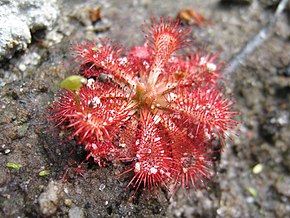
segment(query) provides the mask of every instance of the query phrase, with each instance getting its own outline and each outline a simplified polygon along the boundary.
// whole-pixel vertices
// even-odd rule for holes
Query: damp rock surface
[[[32,41],[32,33],[40,29],[49,29],[55,22],[59,14],[59,11],[55,0],[45,1],[47,0],[5,0],[0,2],[0,33],[0,60],[5,58],[8,59],[12,57],[15,52],[20,51],[24,51]]]

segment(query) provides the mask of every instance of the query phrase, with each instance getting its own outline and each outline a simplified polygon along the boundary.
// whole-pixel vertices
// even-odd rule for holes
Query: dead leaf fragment
[[[206,18],[196,11],[191,9],[183,9],[179,11],[176,17],[176,18],[189,25],[203,26],[201,25],[205,24],[211,24],[212,22],[208,19]]]
[[[88,8],[87,10],[89,14],[89,19],[90,19],[92,23],[94,23],[101,20],[102,19],[101,14],[101,6],[100,6],[96,9]]]

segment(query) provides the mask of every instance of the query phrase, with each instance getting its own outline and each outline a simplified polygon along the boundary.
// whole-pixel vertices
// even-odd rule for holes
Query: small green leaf
[[[61,88],[69,89],[70,90],[75,90],[73,91],[77,90],[82,87],[82,85],[87,83],[87,79],[81,76],[75,75],[73,75],[68,77],[63,80],[62,80],[61,84]]]
[[[6,165],[7,167],[19,170],[22,166],[21,164],[12,163],[8,162]]]
[[[45,176],[51,173],[50,172],[49,170],[43,170],[39,172],[39,176]]]
[[[257,164],[253,167],[252,171],[254,174],[258,174],[262,172],[263,168],[263,164],[259,164],[261,163]]]
[[[250,187],[246,187],[246,190],[254,197],[258,196],[257,195],[257,192],[254,188]]]

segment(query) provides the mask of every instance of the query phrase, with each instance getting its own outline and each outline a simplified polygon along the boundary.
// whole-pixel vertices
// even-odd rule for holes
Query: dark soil
[[[11,60],[1,64],[1,72],[7,71],[13,75],[0,90],[0,217],[159,217],[290,217],[290,157],[289,153],[290,137],[290,41],[289,10],[281,14],[270,38],[245,59],[241,65],[229,77],[226,83],[229,92],[233,92],[236,100],[236,108],[240,111],[238,133],[225,147],[218,164],[217,175],[207,189],[193,190],[185,195],[181,192],[171,199],[163,189],[155,199],[139,191],[136,198],[132,198],[133,190],[124,190],[129,179],[121,178],[118,182],[115,178],[119,168],[112,163],[101,169],[90,161],[83,162],[87,154],[73,140],[69,141],[46,120],[48,106],[53,101],[61,80],[69,74],[67,60],[69,49],[69,43],[87,40],[96,40],[100,37],[108,37],[121,42],[124,46],[141,45],[145,40],[140,27],[145,21],[150,22],[150,16],[175,16],[180,9],[190,8],[196,10],[208,19],[212,20],[212,24],[201,27],[191,26],[196,45],[221,54],[221,59],[225,61],[232,59],[259,30],[265,26],[274,15],[274,7],[266,6],[257,0],[253,0],[251,4],[220,4],[218,0],[175,1],[131,0],[123,0],[101,1],[103,19],[96,24],[92,32],[86,17],[87,9],[98,7],[97,1],[65,0],[60,3],[62,15],[58,22],[63,38],[59,44],[46,45],[45,32],[34,33],[44,36],[43,41],[33,42],[25,53],[36,52],[41,55],[41,63],[21,73]],[[22,164],[19,169],[7,167],[7,163]],[[254,173],[256,164],[262,164],[262,172]],[[49,170],[49,175],[38,175],[44,170]]]

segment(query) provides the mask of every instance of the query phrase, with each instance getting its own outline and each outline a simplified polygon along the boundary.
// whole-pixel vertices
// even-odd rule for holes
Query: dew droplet
[[[135,172],[140,172],[140,163],[138,161],[135,165]]]
[[[209,71],[215,71],[217,67],[216,66],[214,63],[207,63],[206,65]]]
[[[119,146],[125,148],[126,146],[126,144],[124,143],[120,143]]]
[[[152,174],[156,174],[157,173],[157,169],[153,167],[151,168],[150,169],[150,173]]]

